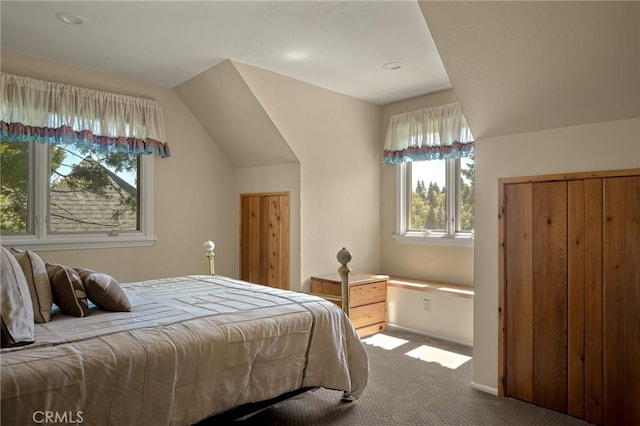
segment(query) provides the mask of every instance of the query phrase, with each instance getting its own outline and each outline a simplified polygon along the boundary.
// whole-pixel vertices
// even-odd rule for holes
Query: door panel
[[[568,384],[567,395],[567,410],[569,414],[579,417],[584,417],[584,393],[585,379],[584,362],[585,296],[585,185],[583,180],[568,182],[568,301],[568,329],[567,380]]]
[[[602,423],[603,383],[603,315],[602,267],[602,230],[603,226],[602,209],[602,179],[586,179],[584,184],[585,190],[585,210],[584,289],[585,293],[584,332],[584,367],[585,371],[584,392],[585,409],[584,418],[588,421],[596,423]]]
[[[289,210],[290,206],[288,193],[267,193],[263,194],[241,194],[241,211],[240,264],[241,279],[250,282],[278,288],[289,289],[290,285],[289,274],[290,253],[289,248],[290,240],[289,219],[290,215]]]
[[[604,279],[604,392],[605,424],[640,424],[640,254],[640,177],[605,178],[604,185],[604,259],[603,265]]]
[[[507,366],[506,381],[506,393],[511,396],[529,401],[533,401],[533,300],[532,289],[533,265],[532,246],[533,222],[532,218],[533,206],[533,184],[515,184],[508,185],[505,192],[507,209],[505,214],[506,238],[505,242],[506,250],[505,274],[507,286],[506,295],[506,308],[505,313],[507,326],[505,332],[506,349],[505,360]]]
[[[533,321],[534,325],[533,330],[533,402],[552,409],[566,412],[567,406],[567,253],[566,245],[567,239],[567,182],[546,182],[533,184]]]

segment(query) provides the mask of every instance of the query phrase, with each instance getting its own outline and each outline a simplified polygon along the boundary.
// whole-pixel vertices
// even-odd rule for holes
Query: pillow
[[[26,278],[32,302],[34,315],[34,319],[36,323],[45,323],[49,321],[51,317],[52,293],[47,271],[44,263],[40,257],[35,253],[29,250],[23,251],[12,248],[13,255],[18,261]]]
[[[97,272],[91,270],[79,268],[74,268],[79,275],[84,285],[88,297],[90,301],[100,308],[105,310],[119,312],[127,312],[131,311],[131,305],[129,300],[117,281],[112,277],[106,274]]]
[[[8,347],[28,344],[34,342],[34,323],[33,308],[26,278],[18,262],[6,248],[0,247],[1,251],[0,266],[0,288],[1,310],[0,314],[1,320],[0,343],[1,347]]]
[[[86,317],[89,313],[89,308],[85,288],[77,272],[72,268],[59,264],[47,263],[46,267],[52,289],[53,301],[60,309],[64,313],[78,317]]]

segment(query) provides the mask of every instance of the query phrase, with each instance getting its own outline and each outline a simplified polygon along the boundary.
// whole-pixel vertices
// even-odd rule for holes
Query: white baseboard
[[[470,385],[473,389],[494,395],[494,396],[498,396],[498,390],[495,388],[490,387],[485,385],[482,385],[477,383],[471,382]]]
[[[463,345],[469,347],[473,347],[473,343],[471,342],[457,339],[446,336],[439,335],[432,333],[427,332],[420,330],[410,328],[389,323],[388,327],[393,329],[393,328],[414,333],[447,341]]]

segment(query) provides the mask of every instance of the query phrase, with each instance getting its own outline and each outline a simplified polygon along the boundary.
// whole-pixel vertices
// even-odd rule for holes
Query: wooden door
[[[241,220],[240,243],[240,265],[241,279],[250,282],[285,289],[290,289],[290,272],[289,268],[290,254],[290,215],[289,192],[280,192],[278,193],[241,194],[240,199]]]
[[[640,425],[640,176],[604,179],[604,254],[603,259],[604,327],[604,423],[608,425]]]
[[[500,245],[501,249],[499,318],[500,326],[500,372],[499,393],[529,401],[585,419],[596,424],[615,425],[640,424],[640,281],[640,169],[622,171],[583,173],[532,178],[514,178],[501,181]]]
[[[567,236],[567,182],[545,182],[510,185],[506,192],[506,297],[506,394],[560,411],[566,411],[567,405]]]
[[[568,319],[568,345],[567,354],[568,372],[567,376],[568,388],[568,413],[595,423],[602,423],[602,399],[603,361],[602,346],[603,332],[602,303],[603,299],[602,286],[602,178],[568,181],[569,189],[568,242],[568,296],[569,300]]]

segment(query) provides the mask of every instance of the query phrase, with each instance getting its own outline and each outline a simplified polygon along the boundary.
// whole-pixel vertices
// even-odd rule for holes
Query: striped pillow
[[[33,308],[35,323],[45,323],[49,321],[51,316],[52,298],[52,292],[46,268],[42,259],[35,253],[29,250],[23,251],[12,248],[11,250],[21,267],[27,280]]]
[[[81,279],[77,272],[71,268],[59,264],[47,263],[46,267],[51,285],[53,298],[53,302],[66,314],[78,317],[84,317],[89,314],[89,310],[87,297],[85,289]]]

